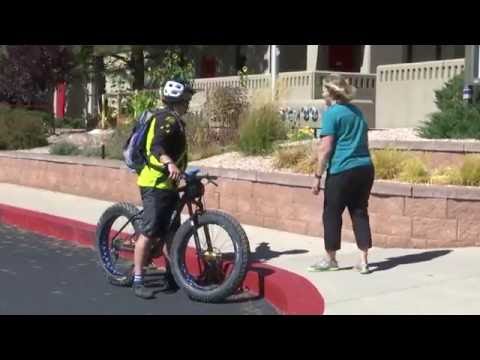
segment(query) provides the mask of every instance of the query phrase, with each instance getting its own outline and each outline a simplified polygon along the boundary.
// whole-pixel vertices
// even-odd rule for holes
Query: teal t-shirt
[[[335,136],[335,146],[330,160],[328,166],[328,174],[337,174],[350,169],[358,167],[371,165],[372,163],[368,146],[368,124],[360,110],[355,106],[351,104],[335,104],[328,109],[324,114],[322,120],[322,125],[321,136]]]

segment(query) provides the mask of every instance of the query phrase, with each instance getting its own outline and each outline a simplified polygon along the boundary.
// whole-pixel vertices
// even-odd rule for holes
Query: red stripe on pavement
[[[309,281],[300,275],[263,263],[252,263],[249,269],[243,284],[243,288],[263,298],[275,307],[284,315],[323,315],[325,308],[325,303],[323,297]],[[72,242],[82,246],[95,247],[95,233],[96,227],[93,225],[44,213],[13,207],[8,205],[0,204],[0,222],[18,227],[36,233]],[[159,261],[158,264],[164,265],[164,261]]]

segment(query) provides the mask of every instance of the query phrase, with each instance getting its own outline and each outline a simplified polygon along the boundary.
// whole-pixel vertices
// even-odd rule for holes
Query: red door
[[[63,119],[65,114],[66,104],[66,84],[67,83],[63,82],[62,83],[58,83],[55,89],[54,96],[54,114],[55,118],[59,119]]]
[[[204,78],[209,78],[214,77],[216,76],[217,64],[216,58],[213,56],[203,56],[201,60],[201,77]]]
[[[333,45],[329,47],[329,70],[335,71],[346,72],[354,72],[354,47],[351,45]]]

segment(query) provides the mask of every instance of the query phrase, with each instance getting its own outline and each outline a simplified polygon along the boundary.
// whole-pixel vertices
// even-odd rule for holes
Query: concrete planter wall
[[[467,187],[414,185],[377,181],[374,186],[370,203],[371,224],[375,246],[423,248],[480,246],[480,189]],[[244,223],[314,236],[323,236],[322,216],[323,196],[313,197],[310,189],[312,178],[307,176],[209,168],[204,168],[208,173],[219,176],[219,187],[208,186],[205,199],[208,207],[221,209],[231,213]],[[128,201],[139,205],[140,201],[135,175],[128,172],[120,161],[12,153],[0,153],[0,181],[112,201]],[[348,241],[354,241],[351,221],[345,212],[343,238]]]

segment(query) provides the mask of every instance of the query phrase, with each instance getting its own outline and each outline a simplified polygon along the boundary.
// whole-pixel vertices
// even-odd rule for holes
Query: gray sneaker
[[[360,263],[354,266],[355,271],[356,270],[359,271],[360,274],[370,274],[371,272],[371,271],[368,264],[362,263]]]
[[[138,284],[134,283],[133,285],[133,289],[136,296],[141,298],[144,299],[151,299],[155,298],[155,294],[153,290],[148,288],[143,284],[142,283]]]
[[[326,259],[322,259],[321,261],[313,265],[308,268],[308,271],[313,272],[338,271],[339,267],[337,261],[333,260]]]

